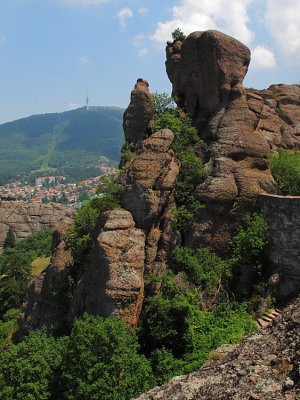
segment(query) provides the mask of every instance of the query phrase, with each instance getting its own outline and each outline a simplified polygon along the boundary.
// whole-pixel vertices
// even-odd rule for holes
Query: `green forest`
[[[13,179],[30,180],[30,177],[53,174],[66,176],[67,178],[80,180],[99,175],[99,171],[96,167],[97,162],[102,155],[117,163],[121,146],[123,140],[122,123],[123,109],[111,107],[99,107],[94,111],[87,111],[85,107],[76,110],[59,113],[36,115],[0,125],[0,185],[8,182]]]

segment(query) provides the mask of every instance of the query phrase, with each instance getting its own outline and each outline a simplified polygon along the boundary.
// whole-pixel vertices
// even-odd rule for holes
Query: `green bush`
[[[172,33],[172,36],[173,40],[178,40],[183,41],[186,37],[186,36],[182,31],[180,28],[176,28]]]
[[[280,189],[283,194],[288,195],[300,195],[300,152],[291,151],[285,150],[280,150],[279,153],[273,153],[270,158],[270,166],[272,174],[274,178],[278,184]]]
[[[31,264],[34,259],[38,257],[48,257],[51,253],[52,231],[41,231],[33,234],[27,238],[19,242],[12,248],[9,247],[5,249],[2,255],[0,255],[0,319],[9,310],[13,308],[19,308],[26,299],[28,290],[27,291],[28,282],[32,279],[31,270],[32,269]]]
[[[145,356],[140,354],[136,335],[133,329],[127,326],[124,322],[112,317],[104,318],[84,315],[84,317],[76,321],[70,336],[57,339],[47,336],[44,330],[31,333],[24,341],[18,344],[10,343],[0,355],[0,400],[112,400],[127,400],[148,389],[155,384],[150,363]]]
[[[139,348],[135,332],[122,321],[112,317],[104,318],[85,315],[82,319],[76,321],[69,339],[66,353],[62,366],[62,377],[65,387],[65,399],[72,400],[124,400],[129,399],[141,392],[148,390],[154,382],[150,363],[144,356],[139,354]]]
[[[175,197],[178,208],[172,213],[175,220],[176,228],[182,231],[186,230],[191,222],[193,222],[198,215],[201,209],[205,207],[197,198],[195,194],[198,185],[204,182],[208,175],[208,170],[203,164],[202,160],[197,157],[194,151],[184,151],[180,153],[181,169],[175,188]]]
[[[198,286],[208,294],[218,289],[220,284],[231,277],[232,266],[230,261],[221,259],[208,248],[196,249],[196,250],[186,247],[176,247],[173,253],[172,262],[172,269],[177,272],[182,271],[186,273],[191,282]]]
[[[181,164],[180,172],[175,189],[175,197],[177,208],[173,210],[172,214],[175,225],[178,230],[183,231],[187,230],[189,226],[196,218],[200,210],[205,207],[197,198],[195,194],[196,189],[199,184],[203,183],[209,174],[208,170],[204,165],[201,159],[196,155],[194,146],[199,140],[197,131],[191,124],[191,119],[187,116],[180,116],[177,109],[172,111],[165,111],[157,115],[151,127],[152,131],[156,131],[160,129],[167,128],[171,129],[175,133],[175,138],[172,147],[175,153],[176,157],[180,160]]]
[[[121,207],[121,200],[122,188],[117,177],[110,178],[105,176],[100,182],[97,190],[98,196],[91,199],[77,211],[74,217],[74,225],[65,236],[67,247],[71,249],[72,254],[75,263],[80,264],[89,256],[92,246],[92,235],[99,217],[103,212]]]
[[[57,340],[47,336],[45,331],[31,333],[23,342],[16,345],[11,343],[8,346],[0,355],[0,398],[3,400],[53,400],[59,398],[55,394],[56,388],[54,383],[57,379],[56,372],[62,360],[64,344],[64,340]]]
[[[253,319],[247,312],[247,305],[231,302],[223,303],[210,312],[202,311],[188,296],[178,293],[167,296],[163,293],[146,298],[141,338],[144,350],[150,357],[158,385],[173,376],[190,372],[202,366],[207,359],[210,352],[215,348],[226,343],[238,343],[243,336],[251,333],[256,329]]]
[[[267,233],[268,227],[266,222],[261,215],[254,213],[253,215],[245,218],[245,227],[240,229],[234,237],[232,243],[232,248],[233,258],[236,263],[254,262],[258,263],[263,250],[267,243]]]
[[[10,309],[12,310],[8,310],[3,316],[1,321],[0,319],[0,348],[4,345],[6,341],[10,339],[10,337],[15,331],[17,327],[17,318],[21,312],[17,309]]]
[[[165,113],[171,113],[175,111],[176,107],[176,105],[173,99],[166,93],[160,93],[156,92],[152,94],[153,109],[154,115]]]

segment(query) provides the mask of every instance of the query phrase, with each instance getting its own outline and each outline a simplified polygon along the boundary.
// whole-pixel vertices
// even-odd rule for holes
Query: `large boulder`
[[[247,71],[250,60],[250,50],[244,45],[235,39],[220,32],[216,31],[207,31],[203,32],[195,32],[189,35],[181,44],[177,41],[168,44],[167,49],[167,61],[166,63],[167,73],[173,85],[172,95],[184,106],[186,110],[193,118],[197,126],[201,127],[206,123],[210,116],[228,103],[229,98],[240,97],[244,90],[242,84],[243,79]]]

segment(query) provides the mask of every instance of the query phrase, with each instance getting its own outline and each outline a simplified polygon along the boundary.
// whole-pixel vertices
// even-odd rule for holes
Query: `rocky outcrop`
[[[13,230],[15,237],[17,241],[25,238],[37,231],[44,229],[54,229],[55,226],[67,217],[72,217],[74,213],[74,209],[57,203],[41,204],[20,204],[15,201],[10,201],[2,200],[0,203],[0,252],[3,247],[9,228]]]
[[[123,319],[133,326],[136,326],[142,306],[144,291],[144,282],[145,234],[139,229],[135,228],[135,223],[130,213],[125,210],[120,209],[106,212],[101,217],[100,222],[95,234],[95,240],[93,252],[82,276],[76,285],[73,303],[71,310],[71,320],[76,316],[80,316],[85,312],[92,314],[99,314],[103,316],[113,315]]]
[[[173,94],[178,104],[183,110],[191,115],[202,140],[197,146],[199,154],[203,159],[210,171],[210,177],[197,188],[197,196],[206,206],[197,222],[190,230],[185,239],[186,243],[192,246],[210,245],[220,252],[225,252],[232,235],[243,214],[253,209],[257,194],[262,192],[277,193],[277,187],[271,175],[268,165],[268,159],[271,151],[281,147],[298,149],[300,144],[299,128],[300,94],[300,85],[275,85],[264,91],[243,88],[242,82],[250,61],[250,53],[248,48],[233,38],[216,31],[194,32],[182,42],[175,41],[167,45],[167,72],[173,86]]]
[[[85,312],[106,316],[113,315],[123,319],[133,326],[137,325],[144,298],[144,279],[152,274],[166,274],[170,254],[175,245],[179,243],[180,237],[172,226],[170,212],[174,206],[173,189],[179,170],[179,163],[170,147],[174,139],[174,135],[170,130],[162,129],[143,141],[138,148],[136,156],[128,166],[124,174],[125,188],[123,199],[123,209],[108,211],[102,214],[93,236],[93,248],[89,258],[80,265],[73,265],[69,251],[65,250],[62,232],[57,233],[59,239],[55,245],[56,252],[52,258],[50,266],[35,280],[31,283],[29,300],[24,309],[21,326],[22,330],[36,329],[44,325],[51,327],[53,317],[56,321],[56,331],[68,330],[74,319]],[[64,314],[60,314],[59,301],[62,301],[61,309]],[[50,291],[60,294],[54,298]]]
[[[106,316],[113,315],[123,319],[131,325],[136,327],[142,305],[144,293],[144,281],[145,235],[141,230],[136,228],[131,214],[125,210],[119,209],[106,212],[102,215],[94,235],[94,245],[91,256],[80,266],[73,263],[70,250],[66,249],[65,234],[72,225],[69,221],[60,225],[54,236],[54,252],[49,267],[37,278],[32,281],[29,287],[29,300],[24,306],[19,325],[23,334],[30,330],[45,326],[56,334],[68,332],[74,319],[85,312]]]
[[[244,45],[235,39],[216,31],[206,31],[191,33],[181,44],[178,40],[167,45],[167,56],[166,67],[168,76],[173,85],[172,95],[185,109],[192,117],[196,126],[200,129],[206,125],[209,118],[214,114],[220,112],[229,102],[235,98],[240,98],[244,91],[242,82],[247,71],[250,60],[250,50]]]
[[[131,98],[130,103],[124,114],[123,121],[123,125],[125,140],[135,145],[147,136],[147,130],[148,124],[153,108],[153,104],[150,92],[149,91],[149,85],[147,81],[139,78],[136,83],[134,88],[131,93]]]
[[[170,211],[174,206],[173,190],[179,171],[179,163],[175,156],[171,146],[174,139],[174,133],[166,128],[153,134],[142,142],[136,156],[128,167],[126,174],[125,185],[125,189],[123,197],[123,207],[131,212],[139,228],[143,229],[147,236],[146,243],[146,259],[145,261],[146,275],[154,272],[158,273],[166,270],[166,264],[168,260],[168,254],[171,252],[179,238],[172,226],[170,219]]]
[[[41,328],[46,327],[55,334],[60,334],[65,333],[69,325],[68,316],[71,298],[71,291],[69,277],[73,261],[70,250],[66,249],[66,245],[64,237],[68,230],[73,224],[72,219],[65,219],[57,228],[53,236],[53,253],[49,265],[37,278],[33,279],[29,285],[29,294],[27,303],[23,307],[22,312],[19,318],[19,326],[20,330],[19,334],[24,335],[29,331]]]
[[[271,151],[283,148],[299,149],[300,141],[299,127],[300,117],[300,85],[274,85],[265,90],[244,89],[242,84],[250,59],[249,49],[235,39],[216,31],[192,33],[183,42],[175,41],[167,46],[167,72],[173,86],[173,93],[180,108],[180,114],[190,113],[199,134],[199,141],[194,148],[209,170],[209,177],[195,190],[195,197],[205,204],[197,220],[181,238],[172,223],[172,209],[176,206],[174,198],[175,185],[181,167],[171,147],[174,140],[174,133],[166,128],[152,134],[148,126],[153,107],[147,81],[139,79],[131,95],[131,102],[124,114],[124,133],[132,154],[123,162],[122,178],[124,185],[122,204],[123,209],[107,212],[101,216],[96,230],[93,234],[93,248],[90,256],[80,265],[66,266],[58,270],[51,265],[45,273],[45,277],[36,279],[37,291],[42,296],[55,281],[55,274],[66,272],[72,285],[66,287],[65,297],[72,296],[64,313],[69,322],[86,311],[92,314],[113,315],[122,318],[132,325],[136,325],[139,317],[144,295],[144,280],[153,275],[161,275],[167,272],[171,253],[175,246],[182,243],[191,247],[211,246],[221,254],[226,253],[233,234],[245,213],[253,212],[258,192],[276,193],[277,186],[269,170],[268,159]],[[41,298],[34,298],[34,292],[25,312],[25,320],[39,321],[30,325],[35,328],[43,320],[41,316],[32,316],[43,302]]]
[[[300,299],[298,298],[293,305],[289,306],[267,329],[256,332],[242,341],[237,347],[223,358],[219,355],[214,362],[209,362],[196,372],[185,376],[176,377],[160,387],[155,388],[137,398],[139,400],[210,400],[214,399],[223,400],[227,399],[238,400],[295,400],[300,398],[300,338],[299,334],[300,324]]]

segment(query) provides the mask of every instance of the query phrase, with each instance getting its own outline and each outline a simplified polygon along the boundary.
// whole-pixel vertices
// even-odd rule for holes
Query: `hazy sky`
[[[263,89],[273,83],[299,83],[300,51],[300,0],[24,0],[0,0],[0,123],[38,113],[62,111],[84,105],[88,87],[90,104],[126,107],[129,101],[130,92],[137,78],[141,77],[149,81],[151,91],[170,93],[171,87],[165,72],[165,41],[171,39],[171,32],[179,26],[186,34],[196,30],[218,29],[237,38],[251,48],[252,58],[245,85]]]

